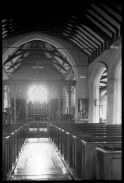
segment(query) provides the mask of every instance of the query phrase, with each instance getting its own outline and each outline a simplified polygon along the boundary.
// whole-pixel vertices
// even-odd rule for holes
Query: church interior
[[[27,180],[41,181],[46,180],[64,180],[68,181],[77,180],[122,180],[122,90],[122,75],[122,50],[122,1],[95,1],[89,0],[81,4],[77,2],[73,5],[58,1],[57,6],[51,5],[39,5],[35,3],[34,7],[35,13],[31,10],[30,5],[22,17],[23,9],[16,9],[17,13],[13,14],[7,11],[3,13],[2,22],[2,179],[10,181],[14,180],[18,180],[22,181]]]

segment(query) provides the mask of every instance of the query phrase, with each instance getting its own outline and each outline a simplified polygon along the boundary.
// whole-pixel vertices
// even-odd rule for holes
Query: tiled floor
[[[66,167],[64,165],[54,146],[53,146],[48,138],[31,138],[27,139],[20,157],[16,167],[12,176],[10,180],[69,180],[71,179],[70,174]]]

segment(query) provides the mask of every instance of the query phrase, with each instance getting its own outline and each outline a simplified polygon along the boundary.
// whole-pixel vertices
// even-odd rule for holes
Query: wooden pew
[[[114,136],[113,137],[112,130],[110,131],[109,136],[107,136],[107,139],[105,139],[106,137],[105,137],[101,134],[100,136],[100,134],[103,130],[104,133],[106,130],[103,125],[103,128],[104,129],[98,128],[96,128],[96,132],[97,130],[99,133],[99,138],[95,138],[96,133],[93,131],[95,131],[95,127],[94,129],[92,129],[94,126],[101,126],[99,125],[88,124],[88,126],[86,126],[83,124],[78,125],[79,128],[78,129],[76,125],[72,125],[72,126],[68,124],[67,126],[62,124],[57,125],[62,127],[63,128],[59,128],[60,141],[59,140],[58,144],[60,143],[60,149],[62,154],[64,154],[65,160],[68,161],[70,166],[76,169],[77,173],[78,171],[77,165],[79,167],[78,163],[77,163],[79,160],[77,154],[81,151],[77,151],[77,145],[75,146],[72,142],[73,142],[72,137],[74,138],[74,134],[76,135],[78,134],[79,136],[79,131],[80,131],[82,138],[88,141],[91,139],[93,140],[91,141],[101,141],[99,144],[105,143],[106,140],[110,143],[112,141],[116,141],[120,140],[120,136],[116,136],[119,134],[115,132]],[[87,173],[84,177],[84,175],[80,175],[83,176],[83,179],[90,179],[94,178],[92,177],[89,172],[88,176]],[[91,142],[94,143],[97,145],[98,145],[98,143],[99,142]],[[84,127],[86,132],[87,130],[87,133],[83,131]],[[71,130],[71,134],[72,133],[70,136],[69,130]],[[87,165],[86,165],[84,170],[87,169]],[[94,135],[94,140],[93,139],[93,133]],[[72,139],[68,141],[67,139]],[[79,144],[77,142],[76,140],[76,144]],[[101,139],[101,140],[99,139],[100,137]],[[82,159],[84,158],[85,160],[84,156]],[[82,135],[83,132],[83,137]],[[92,175],[92,170],[91,173]],[[111,144],[107,144],[109,145]],[[76,146],[76,150],[75,149]],[[109,130],[108,131],[109,133]],[[56,137],[57,139],[57,136]],[[79,148],[79,145],[78,146]]]
[[[96,175],[96,179],[99,180],[121,180],[122,178],[122,174],[121,176],[122,170],[122,162],[121,164],[122,160],[122,153],[121,148],[108,148],[104,147],[102,148],[95,148],[95,159]]]
[[[68,162],[69,166],[73,168],[74,169],[79,169],[78,166],[79,168],[78,164],[79,165],[77,162],[78,162],[78,157],[79,157],[78,153],[79,149],[80,149],[80,152],[81,150],[81,142],[80,144],[80,148],[79,147],[79,146],[78,142],[80,141],[79,138],[79,137],[78,137],[74,135],[71,136],[68,132],[68,140],[66,142],[67,146],[66,144],[65,159]],[[81,136],[83,137],[80,137],[80,139],[86,139],[84,140],[89,141],[91,139],[92,139],[91,141],[99,141],[99,143],[108,140],[108,142],[113,141],[117,141],[121,139],[119,138],[120,139],[116,138],[118,139],[113,138],[109,138],[109,140],[106,138],[101,138],[101,136],[98,138],[93,137],[91,136],[92,137],[86,136],[88,137],[84,136]],[[78,138],[78,141],[77,140]]]
[[[100,134],[100,132],[96,132],[95,128],[94,130],[93,128],[92,131],[88,130],[86,131],[80,130],[76,131],[78,130],[72,132],[66,131],[67,132],[63,131],[63,135],[61,137],[61,153],[63,156],[63,153],[66,160],[67,154],[68,144],[71,143],[71,142],[68,142],[68,140],[70,141],[71,138],[72,143],[72,145],[74,145],[73,143],[73,139],[75,136],[79,136],[83,138],[92,138],[98,136],[105,137],[105,135],[106,135],[104,131],[102,133],[102,130]],[[73,147],[72,151],[74,151],[73,149],[75,148]],[[70,135],[70,138],[69,137]]]
[[[84,124],[78,128],[76,125],[74,128],[69,126],[69,127],[68,129],[66,125],[65,124],[66,128],[62,127],[61,128],[62,130],[69,131],[71,128],[72,135],[77,129],[79,133],[79,131],[83,132],[83,130],[86,130],[88,133],[88,131],[93,133],[94,129],[93,128],[94,126],[95,128],[95,132],[94,135],[96,136],[98,132],[98,136],[102,136],[103,135],[102,132],[105,133],[107,133],[107,136],[115,136],[116,135],[117,137],[117,133],[119,137],[120,133],[119,131],[117,132],[118,131],[113,132],[115,131],[110,131],[110,133],[105,131],[107,130],[103,128],[105,127],[99,126],[101,127],[95,127],[97,125],[93,125],[95,126],[92,125],[92,128],[88,129],[90,128],[89,127],[85,128],[84,129]]]
[[[78,130],[78,134],[80,130],[82,134],[83,133],[85,132],[82,130],[88,131],[86,132],[94,133],[94,136],[103,136],[104,134],[104,132],[106,132],[105,126],[103,123],[102,125],[98,123],[99,124],[88,123],[90,124],[86,124],[82,123],[84,124],[72,124],[74,125],[68,124],[57,124],[57,128],[55,125],[52,125],[53,130],[52,134],[53,136],[52,138],[54,139],[52,139],[57,146],[60,151],[60,152],[64,150],[62,150],[64,145],[65,143],[66,145],[65,141],[63,141],[64,134],[71,129],[71,133],[74,134],[75,131]],[[58,128],[59,130],[59,132],[55,129]],[[94,128],[95,126],[95,133],[94,131],[93,127]],[[64,131],[65,129],[65,133]],[[60,127],[62,128],[59,128]]]
[[[93,153],[91,157],[90,153],[88,158],[86,154],[87,154],[88,154],[87,151],[88,151],[87,147],[90,143],[91,148],[94,142],[95,146],[92,147],[98,147],[102,145],[104,145],[105,142],[108,143],[108,146],[111,145],[111,142],[115,142],[115,143],[118,147],[118,142],[119,144],[119,148],[121,145],[121,136],[109,136],[105,137],[99,136],[97,138],[95,137],[90,136],[90,135],[86,137],[85,135],[81,135],[78,134],[77,136],[73,135],[72,136],[70,145],[68,153],[72,154],[71,155],[70,160],[69,158],[70,166],[76,171],[75,174],[79,177],[83,179],[94,179],[93,175],[95,174],[91,171],[90,170],[90,166],[91,168],[93,161],[89,159],[93,156]],[[81,156],[85,163],[86,163],[84,168],[82,172],[88,172],[84,174],[86,175],[81,175],[81,166],[82,166],[80,162],[81,162]],[[81,145],[79,138],[79,135],[81,140],[82,139],[84,139],[83,147],[84,148],[86,149],[82,150]],[[85,154],[83,153],[81,154],[81,151],[84,151],[85,153]],[[90,165],[87,164],[89,164],[88,161],[90,161]],[[85,147],[84,145],[85,143],[86,145]],[[92,151],[93,152],[93,148]],[[89,168],[89,172],[88,170]],[[83,164],[84,166],[84,163]]]
[[[63,130],[66,128],[69,130],[71,126],[71,131],[72,133],[72,127],[74,131],[75,131],[75,127],[78,129],[76,130],[81,130],[81,134],[82,133],[85,126],[86,125],[87,125],[87,124],[83,124],[81,125],[82,124],[76,125],[78,124],[74,125],[73,124],[74,128],[73,127],[68,124],[69,125],[63,124],[65,125],[61,124],[63,125],[59,124],[57,124],[57,126],[61,126],[66,127],[64,128],[59,128],[54,125],[52,125],[53,131],[52,131],[54,138],[51,139],[55,142],[56,145],[55,139],[58,138],[58,145],[57,143],[58,148],[63,156],[64,153],[65,159],[68,157],[66,156],[67,154],[68,153],[63,151],[67,151],[68,146],[67,144],[67,149],[66,146],[66,142],[69,143],[68,142],[65,137],[66,131]],[[94,129],[92,129],[91,127],[95,126],[98,126],[98,129],[95,130],[97,130],[98,130],[98,135],[99,134],[99,129],[100,131],[99,125],[100,127],[104,125],[97,124],[93,125],[94,124],[89,124],[88,125],[89,127],[88,127],[86,126],[86,128],[88,128],[90,127],[91,128],[89,129],[90,132],[91,130],[93,134],[94,132],[95,134]],[[56,130],[54,129],[58,128],[58,137],[56,134]],[[81,128],[82,127],[83,125],[83,128]],[[89,137],[89,132],[88,134]],[[67,128],[68,126],[69,128]]]
[[[106,142],[108,141],[104,142],[106,141],[97,142],[93,141],[95,142],[90,142],[81,140],[82,145],[81,149],[82,155],[82,173],[83,175],[80,177],[83,179],[88,180],[92,179],[90,180],[96,179],[95,166],[94,167],[95,161],[94,156],[95,148],[98,147],[103,147],[105,145],[109,147],[121,147],[121,142]],[[83,173],[85,172],[85,176]]]
[[[75,126],[73,129],[73,127],[65,128],[67,127],[63,128],[60,128],[59,133],[60,138],[60,142],[58,143],[61,143],[60,148],[61,146],[61,151],[62,155],[64,153],[64,149],[66,149],[66,141],[68,141],[64,139],[66,139],[65,135],[66,137],[66,132],[70,132],[69,133],[71,132],[71,134],[77,134],[77,132],[81,134],[84,134],[84,136],[90,136],[92,133],[92,136],[101,136],[105,135],[105,131],[103,126],[103,128],[101,127],[102,128],[98,127],[95,127],[95,129],[93,129],[93,124],[91,128],[90,126],[86,128],[85,128],[80,125],[80,127]],[[62,132],[63,130],[63,134]]]

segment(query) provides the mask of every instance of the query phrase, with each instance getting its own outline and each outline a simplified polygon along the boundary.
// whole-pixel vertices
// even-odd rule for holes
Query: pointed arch
[[[70,64],[74,66],[75,66],[75,62],[73,58],[67,49],[65,48],[64,47],[59,41],[56,41],[56,38],[43,34],[37,33],[34,33],[26,35],[22,38],[21,38],[17,41],[11,45],[9,46],[11,47],[6,50],[5,51],[3,54],[3,63],[11,53],[15,51],[16,47],[18,47],[27,42],[34,40],[41,40],[47,42],[48,42],[53,45],[57,48],[63,48],[60,50],[65,56],[66,57],[67,57]],[[74,67],[75,80],[76,79],[78,78],[78,72],[76,67]]]

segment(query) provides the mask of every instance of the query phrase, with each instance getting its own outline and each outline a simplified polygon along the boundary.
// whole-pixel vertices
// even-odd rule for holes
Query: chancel
[[[31,12],[30,3],[25,14],[21,8],[21,12],[14,15],[11,13],[17,11],[14,5],[14,11],[10,8],[11,12],[5,10],[2,19],[2,177],[3,181],[26,181],[31,180],[35,181],[54,180],[72,181],[73,180],[122,180],[122,94],[121,90],[122,72],[122,50],[122,3],[119,1],[95,1],[89,0],[84,3],[75,2],[74,7],[72,1],[69,6],[63,2],[56,4],[58,6],[50,5],[47,1],[47,6],[43,6],[42,1],[40,6],[37,5],[36,12],[34,13],[35,6]]]

